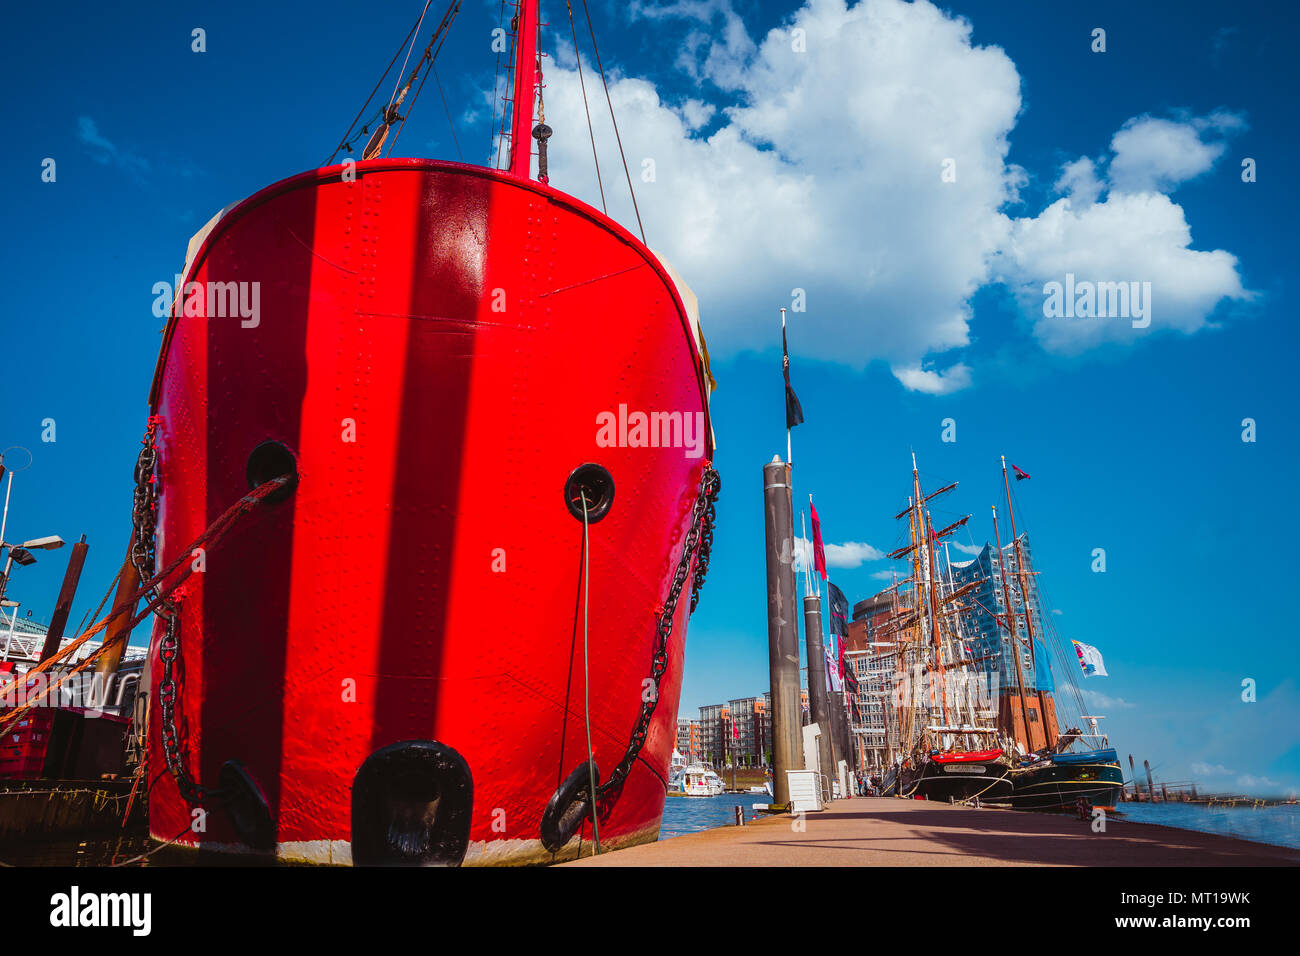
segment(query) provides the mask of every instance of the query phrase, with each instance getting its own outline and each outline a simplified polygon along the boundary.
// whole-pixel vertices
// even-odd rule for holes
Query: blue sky
[[[778,311],[802,287],[808,311],[791,315],[792,375],[808,420],[793,433],[797,501],[814,493],[828,542],[894,547],[914,449],[927,486],[960,480],[935,520],[972,512],[970,543],[991,537],[988,506],[1000,500],[1000,453],[1034,475],[1015,490],[1060,633],[1101,647],[1112,676],[1087,681],[1120,752],[1150,759],[1160,777],[1220,789],[1283,792],[1300,788],[1300,710],[1286,514],[1297,456],[1291,289],[1297,199],[1287,164],[1296,154],[1291,7],[1266,3],[914,4],[696,2],[591,5],[633,174],[651,157],[659,175],[637,186],[651,246],[664,251],[699,295],[719,386],[713,406],[724,486],[710,580],[690,629],[682,711],[767,688],[760,465],[784,449]],[[128,532],[131,478],[162,323],[151,314],[153,284],[181,268],[187,240],[219,207],[324,161],[414,18],[417,4],[311,6],[229,3],[64,11],[21,6],[1,41],[12,143],[0,158],[9,209],[2,307],[7,380],[0,394],[0,444],[31,447],[36,462],[16,479],[9,538],[86,534],[92,547],[72,623],[96,603],[119,563]],[[438,65],[466,160],[488,161],[496,4],[467,0]],[[598,203],[562,3],[544,4],[553,184]],[[1152,280],[1155,321],[1141,336],[1119,319],[1054,325],[1041,320],[1041,285],[1071,267],[1098,280]],[[397,153],[457,158],[436,91],[427,89]],[[67,551],[16,572],[11,594],[48,618]],[[831,573],[853,601],[876,591],[889,562],[872,559]],[[632,226],[613,142],[596,120],[612,214]],[[192,28],[207,30],[207,53],[190,51]],[[1106,549],[1107,572],[1091,572],[1093,548]],[[1257,421],[1258,441],[1242,442],[1242,418]],[[1257,182],[1241,182],[1244,157],[1257,161]],[[957,183],[941,182],[941,160],[954,159]],[[943,419],[956,420],[957,442],[940,441]],[[1241,702],[1244,678],[1257,682],[1257,703]],[[56,159],[57,181],[40,181],[44,158]],[[55,419],[57,441],[41,442],[45,418]],[[1096,27],[1106,29],[1106,52],[1091,51]],[[794,53],[791,30],[802,28],[807,49]]]

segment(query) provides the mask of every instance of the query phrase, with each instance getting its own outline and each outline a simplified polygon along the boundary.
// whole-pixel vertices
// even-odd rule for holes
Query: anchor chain
[[[176,711],[179,695],[176,672],[180,663],[179,624],[179,602],[168,600],[159,604],[154,613],[165,622],[165,634],[158,650],[163,669],[158,691],[160,710],[160,734],[167,769],[176,781],[183,798],[192,806],[198,806],[210,790],[197,784],[186,769],[181,751],[180,734],[176,721]],[[143,585],[148,583],[156,574],[156,533],[159,480],[157,473],[158,452],[155,437],[160,417],[150,416],[135,468],[135,488],[133,506],[133,534],[130,559]],[[144,594],[150,604],[157,598],[157,587]]]
[[[156,416],[151,416],[148,421],[147,428],[137,460],[134,474],[135,484],[132,515],[133,523],[133,533],[130,558],[142,584],[146,583],[154,576],[156,568],[156,524],[159,481],[156,473],[158,456],[155,435],[160,419]],[[156,595],[156,588],[146,595],[151,601]]]
[[[200,805],[205,795],[215,792],[196,783],[186,769],[180,749],[180,737],[176,722],[176,708],[179,698],[179,689],[175,672],[180,656],[180,646],[178,638],[179,620],[179,608],[173,605],[162,615],[166,623],[165,635],[160,645],[159,654],[163,667],[158,693],[161,716],[160,734],[167,768],[175,780],[184,799],[192,806]]]
[[[696,608],[700,589],[703,585],[711,549],[716,500],[720,490],[720,476],[711,464],[706,464],[701,476],[692,512],[691,524],[684,540],[682,550],[667,597],[659,616],[656,628],[657,637],[652,659],[650,678],[653,684],[653,693],[642,695],[642,705],[626,751],[606,782],[597,787],[597,800],[610,800],[618,794],[645,743],[659,697],[659,685],[668,665],[668,644],[673,628],[677,604],[690,573],[692,557],[697,556],[691,599],[691,612]]]

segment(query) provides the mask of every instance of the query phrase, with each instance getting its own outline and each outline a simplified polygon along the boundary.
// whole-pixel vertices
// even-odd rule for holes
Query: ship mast
[[[1008,481],[1005,456],[1001,456],[1002,470],[1013,539],[1013,544],[1017,562],[1017,575],[1019,580],[1029,643],[1031,662],[1035,675],[1035,690],[1039,706],[1040,717],[1044,730],[1045,747],[1051,747],[1054,743],[1049,736],[1049,728],[1046,709],[1041,688],[1037,679],[1037,668],[1032,617],[1028,598],[1027,581],[1022,550],[1016,528]]]
[[[969,676],[970,671],[964,642],[965,638],[960,607],[953,607],[953,633],[954,663],[960,661],[962,681],[966,694],[969,727],[979,727]],[[944,561],[947,577],[949,602],[954,601],[957,596],[957,589],[953,575],[952,564],[946,541],[944,547]],[[960,716],[961,710],[960,696],[955,707]],[[973,746],[970,735],[966,735],[968,749]]]
[[[516,15],[516,54],[511,135],[510,172],[520,178],[529,179],[531,168],[531,143],[534,106],[541,79],[537,49],[539,17],[538,0],[519,0]]]
[[[935,535],[931,516],[928,508],[924,514],[924,524],[930,584],[928,598],[931,620],[932,639],[940,689],[940,726],[947,726],[947,706],[945,672],[943,663],[942,642],[940,628],[937,588],[939,583],[934,543]]]
[[[1021,704],[1021,712],[1025,733],[1026,753],[1033,752],[1033,743],[1028,720],[1028,712],[1024,689],[1018,634],[1016,628],[1014,610],[1012,606],[1005,573],[1005,560],[1002,553],[996,513],[996,506],[992,506],[995,540],[1001,576],[1002,590],[1007,618],[1007,624],[1011,637],[1011,643],[1018,691]]]
[[[918,616],[917,644],[919,652],[923,646],[929,608],[928,590],[925,580],[925,566],[921,550],[925,535],[921,504],[922,500],[916,459],[913,451],[913,491],[909,521],[911,536],[914,580],[914,602]],[[933,686],[931,682],[928,705],[925,709],[926,723],[920,730],[919,739],[924,742],[927,733],[924,728],[932,718],[933,699]],[[920,659],[915,666],[915,675],[920,678],[922,671],[921,663],[926,659],[923,652],[917,655]],[[914,722],[917,709],[914,705],[911,717]],[[909,736],[917,732],[913,722]]]

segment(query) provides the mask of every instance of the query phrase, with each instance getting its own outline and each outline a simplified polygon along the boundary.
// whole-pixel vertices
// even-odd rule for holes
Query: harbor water
[[[767,804],[773,799],[765,793],[726,793],[715,796],[683,797],[672,796],[667,799],[660,830],[660,840],[722,826],[734,825],[736,805],[745,807],[745,817],[748,822],[756,813],[753,809],[754,803]]]
[[[1247,806],[1225,807],[1178,803],[1126,803],[1117,808],[1116,819],[1194,830],[1280,846],[1300,849],[1300,805],[1279,805],[1254,808]]]

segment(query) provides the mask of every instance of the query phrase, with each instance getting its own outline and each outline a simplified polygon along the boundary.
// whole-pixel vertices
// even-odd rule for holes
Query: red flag
[[[810,505],[814,552],[815,567],[823,581],[827,581],[827,574],[824,547],[821,535],[819,518],[810,498]]]
[[[739,729],[738,724],[733,721],[732,725],[733,735],[733,739],[739,740]]]
[[[1018,467],[1013,464],[1011,466],[1015,473],[1015,477],[1017,481],[1031,478],[1031,476]]]

